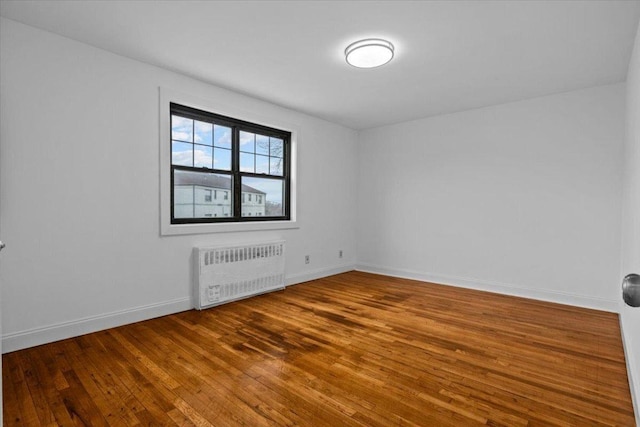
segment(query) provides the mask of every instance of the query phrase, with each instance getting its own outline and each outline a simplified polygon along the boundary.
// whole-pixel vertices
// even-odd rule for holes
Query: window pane
[[[256,155],[256,173],[260,173],[269,174],[269,157],[267,156]]]
[[[231,128],[223,126],[218,125],[214,125],[214,145],[217,147],[227,148],[231,149]]]
[[[195,144],[194,147],[194,167],[205,167],[211,169],[213,163],[212,152],[212,148],[208,146],[199,145]]]
[[[282,139],[275,138],[271,137],[270,140],[270,155],[273,156],[280,157],[284,157],[284,143]]]
[[[256,137],[255,151],[258,155],[259,154],[269,155],[269,137],[262,135],[257,134]]]
[[[173,141],[172,146],[172,164],[174,165],[193,166],[193,144]]]
[[[270,160],[270,172],[268,172],[272,175],[283,176],[283,158],[271,157]]]
[[[193,120],[178,116],[172,115],[171,125],[172,127],[172,140],[179,140],[189,142],[193,142]]]
[[[247,132],[240,131],[240,150],[245,152],[254,153],[255,151],[254,144],[255,138],[255,134]]]
[[[186,171],[174,170],[174,218],[198,218],[221,217],[229,217],[233,216],[232,198],[227,196],[232,193],[232,177],[228,175]],[[212,193],[216,193],[216,198],[212,197]]]
[[[231,170],[231,150],[227,149],[219,148],[214,148],[214,168],[217,169],[227,170]]]
[[[242,204],[242,216],[284,216],[284,210],[283,198],[284,188],[284,181],[278,179],[242,177],[242,190],[243,194],[253,194],[252,201],[248,202],[248,196]]]
[[[194,128],[195,126],[195,143],[208,145],[212,145],[213,139],[213,125],[210,123],[198,121],[195,121]]]
[[[255,172],[254,164],[254,160],[255,154],[240,153],[240,171],[245,172]]]

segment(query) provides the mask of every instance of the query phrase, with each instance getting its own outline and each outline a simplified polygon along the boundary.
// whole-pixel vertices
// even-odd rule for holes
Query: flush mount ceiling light
[[[389,62],[394,56],[394,45],[388,41],[381,39],[364,39],[350,44],[345,50],[346,61],[351,65],[360,68],[372,68],[381,66]]]

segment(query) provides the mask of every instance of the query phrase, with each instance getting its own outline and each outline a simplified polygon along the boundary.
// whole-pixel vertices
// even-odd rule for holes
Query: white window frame
[[[167,88],[159,87],[159,125],[160,191],[160,232],[161,236],[197,234],[271,230],[292,229],[299,228],[297,221],[297,143],[299,133],[296,126],[291,124],[276,117],[268,116],[243,109],[228,103],[221,104],[213,101],[185,94]],[[249,122],[286,131],[291,132],[290,179],[290,219],[273,221],[221,223],[171,224],[171,149],[170,126],[170,102]]]

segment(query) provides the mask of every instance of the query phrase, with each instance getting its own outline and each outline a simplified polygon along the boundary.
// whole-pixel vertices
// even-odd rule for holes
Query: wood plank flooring
[[[350,272],[294,286],[282,291],[202,311],[189,311],[3,355],[4,425],[124,426],[147,425],[215,426],[575,426],[634,425],[618,320],[615,314],[357,272]]]

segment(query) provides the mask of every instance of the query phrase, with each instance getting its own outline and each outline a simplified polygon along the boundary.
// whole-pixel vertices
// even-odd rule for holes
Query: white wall
[[[290,283],[352,269],[355,259],[356,161],[357,137],[352,130],[228,91],[2,18],[1,25],[0,102],[0,178],[2,238],[12,249],[2,253],[2,322],[5,352],[134,320],[190,308],[191,284],[190,259],[193,246],[241,242],[267,238],[285,238],[288,243],[287,276]],[[159,86],[223,104],[267,118],[294,124],[298,131],[298,230],[159,237]],[[310,265],[304,265],[304,254],[312,256]],[[344,259],[338,259],[338,249],[344,250]]]
[[[618,307],[619,291],[614,285],[619,282],[622,143],[624,136],[624,84],[616,84],[424,119],[365,131],[359,134],[358,228],[357,247],[359,269],[615,311]]]
[[[630,273],[640,274],[640,27],[636,36],[634,49],[629,66],[627,78],[627,89],[626,134],[624,156],[624,180],[623,184],[624,192],[622,234],[623,247],[622,252],[622,270],[620,278]],[[621,323],[623,331],[628,369],[635,404],[636,422],[640,424],[640,308],[632,308],[621,302]],[[615,290],[620,291],[619,287]]]

